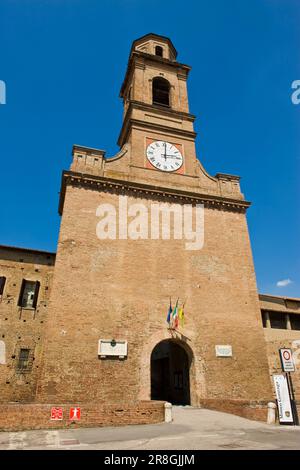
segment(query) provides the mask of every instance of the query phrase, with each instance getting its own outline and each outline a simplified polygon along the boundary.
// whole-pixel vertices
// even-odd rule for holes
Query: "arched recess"
[[[154,333],[148,340],[143,349],[140,360],[140,383],[139,400],[151,400],[151,355],[156,346],[165,340],[178,344],[182,348],[183,348],[188,357],[189,363],[189,380],[190,402],[191,406],[199,406],[199,390],[197,390],[197,382],[202,390],[201,381],[202,383],[201,372],[197,374],[194,354],[191,346],[187,342],[187,341],[178,337],[170,338],[170,334],[167,330]],[[180,380],[179,376],[174,380]],[[198,379],[195,377],[198,376]]]
[[[154,348],[151,354],[151,400],[161,400],[169,402],[175,405],[191,405],[190,392],[190,368],[192,360],[192,355],[182,346],[182,342],[174,339],[166,339],[157,344]]]

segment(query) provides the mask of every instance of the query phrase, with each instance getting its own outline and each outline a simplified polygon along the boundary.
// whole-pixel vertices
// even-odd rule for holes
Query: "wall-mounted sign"
[[[81,411],[80,407],[71,407],[70,409],[69,418],[70,420],[75,421],[79,421],[81,416]]]
[[[280,423],[294,423],[290,396],[286,377],[283,375],[274,375],[273,377],[276,395],[278,408],[279,420]]]
[[[295,368],[293,358],[292,350],[288,348],[282,348],[280,349],[279,350],[281,362],[283,372],[294,372],[295,370]]]
[[[219,357],[232,357],[232,346],[230,345],[217,345],[215,346],[216,356]]]
[[[111,356],[116,357],[114,356],[118,356],[120,359],[124,359],[127,355],[127,341],[122,341],[111,339],[110,340],[100,339],[98,343],[98,354],[101,358],[105,358]]]
[[[59,407],[52,407],[51,410],[51,420],[62,420],[63,418],[63,408]]]

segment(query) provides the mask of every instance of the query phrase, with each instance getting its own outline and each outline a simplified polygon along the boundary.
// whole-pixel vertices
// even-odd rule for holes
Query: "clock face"
[[[183,157],[179,150],[173,145],[168,142],[162,141],[155,141],[148,145],[146,152],[147,158],[152,165],[156,168],[162,171],[171,172],[178,170],[182,166],[183,162]]]

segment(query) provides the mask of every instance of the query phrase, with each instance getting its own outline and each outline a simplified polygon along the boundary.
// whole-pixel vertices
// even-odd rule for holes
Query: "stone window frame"
[[[40,288],[41,283],[38,280],[34,281],[26,279],[22,279],[21,287],[18,302],[18,306],[23,309],[26,309],[35,310],[37,306],[37,304]],[[24,304],[24,293],[26,286],[27,283],[34,283],[35,285],[34,295],[32,305]]]

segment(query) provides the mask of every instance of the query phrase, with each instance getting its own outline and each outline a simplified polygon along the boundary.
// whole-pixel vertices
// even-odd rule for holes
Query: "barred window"
[[[38,296],[40,286],[40,282],[38,281],[30,281],[23,279],[22,283],[21,288],[18,305],[21,307],[26,308],[33,308],[35,309],[37,304]]]
[[[17,368],[20,370],[28,370],[29,368],[29,361],[30,349],[20,349],[19,358]]]

